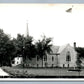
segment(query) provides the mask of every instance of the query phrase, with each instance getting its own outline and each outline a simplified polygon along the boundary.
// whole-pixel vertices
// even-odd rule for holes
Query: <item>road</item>
[[[0,68],[0,76],[9,76],[9,74],[4,71]]]

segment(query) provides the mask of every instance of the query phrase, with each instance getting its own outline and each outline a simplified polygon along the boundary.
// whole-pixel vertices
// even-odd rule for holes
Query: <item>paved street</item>
[[[9,74],[4,71],[0,68],[0,76],[9,76]]]

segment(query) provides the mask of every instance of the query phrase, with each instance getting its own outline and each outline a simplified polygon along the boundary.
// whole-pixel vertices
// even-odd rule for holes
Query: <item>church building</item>
[[[42,61],[42,59],[38,59],[38,57],[34,58],[32,58],[32,60],[27,59],[26,62],[26,67],[76,67],[77,53],[75,50],[76,44],[77,43],[74,43],[74,47],[70,46],[70,44],[67,44],[63,46],[58,47],[60,46],[53,46],[51,47],[52,51],[49,55],[48,53],[46,57],[45,55]],[[16,59],[14,64],[13,62],[13,66],[17,66],[17,65],[22,63],[21,59],[22,60],[21,56],[20,59],[18,56],[19,61],[18,59],[17,62],[16,61]],[[17,63],[18,61],[18,64],[15,63]]]
[[[41,60],[39,61],[37,60],[37,62],[36,63],[37,63],[37,67],[76,67],[77,52],[75,51],[76,43],[74,43],[74,47],[70,46],[70,44],[64,45],[64,46],[60,46],[60,47],[59,46],[52,46],[51,48],[52,48],[52,52],[50,54],[47,54],[47,57],[45,57],[43,58],[43,63],[41,62]],[[44,64],[42,65],[42,64]],[[41,62],[41,63],[40,62]],[[36,64],[35,65],[36,65]]]

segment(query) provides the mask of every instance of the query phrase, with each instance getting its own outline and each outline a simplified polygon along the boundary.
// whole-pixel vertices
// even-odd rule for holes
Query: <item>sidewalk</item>
[[[0,76],[9,76],[9,74],[4,71],[0,68]]]

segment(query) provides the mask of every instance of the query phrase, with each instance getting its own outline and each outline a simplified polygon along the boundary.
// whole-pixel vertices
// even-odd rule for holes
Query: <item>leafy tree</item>
[[[27,36],[26,38],[25,36],[24,49],[24,53],[26,57],[25,56],[25,60],[26,58],[30,59],[30,60],[36,56],[36,52],[35,45],[33,43],[33,37],[29,36]]]
[[[33,37],[30,36],[24,37],[24,35],[22,35],[18,34],[16,40],[14,37],[13,41],[16,48],[16,56],[22,56],[23,58],[23,66],[26,62],[26,60],[30,59],[30,60],[35,57],[35,52],[36,54],[35,49],[36,51],[35,46],[32,42],[33,42]]]
[[[36,42],[35,46],[36,44],[36,50],[38,58],[42,59],[42,67],[43,65],[43,59],[45,55],[46,57],[48,52],[49,54],[52,50],[51,49],[52,43],[51,45],[52,38],[47,38],[44,36],[43,35],[42,40],[38,40],[38,42]]]
[[[80,77],[81,67],[81,62],[82,64],[80,57],[79,58],[80,54],[78,52],[77,57],[77,62],[76,60],[77,67],[79,74]]]
[[[82,47],[76,47],[76,51],[79,53],[79,57],[80,59],[84,58],[84,48]]]
[[[18,34],[17,33],[17,38],[15,39],[13,39],[15,47],[16,47],[16,56],[23,56],[23,46],[25,45],[23,45],[25,37],[24,39],[24,35]]]
[[[79,55],[77,55],[77,61],[76,62],[78,70],[79,69],[81,69],[81,61]]]
[[[84,59],[84,48],[82,47],[76,47],[76,50],[78,54],[77,55],[77,59],[76,63],[78,68],[81,68],[82,59]]]
[[[78,54],[77,55],[77,61],[76,62],[79,74],[80,77],[81,68],[82,66],[81,67],[82,59],[84,59],[84,48],[82,47],[77,47],[75,48]]]
[[[23,57],[23,62],[25,57],[24,52],[24,43],[25,45],[24,41],[25,43],[25,39],[24,35],[18,34],[17,33],[17,38],[13,38],[13,43],[15,47],[15,50],[14,57],[19,57],[19,56]]]
[[[9,35],[5,34],[3,30],[1,28],[0,31],[0,62],[1,66],[6,65],[10,65],[11,63],[11,58],[13,54],[14,50],[15,49],[13,44],[11,40],[10,39]]]

